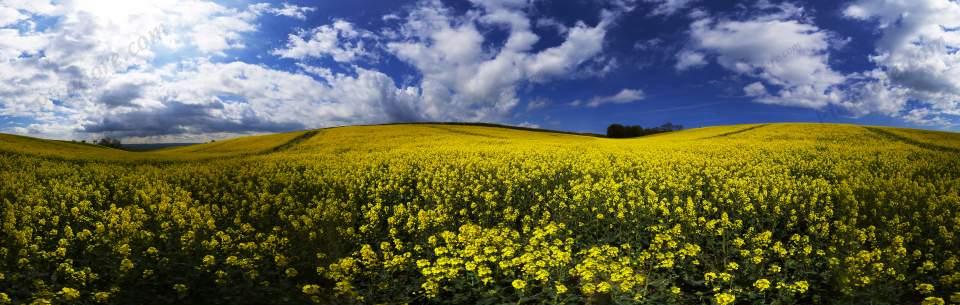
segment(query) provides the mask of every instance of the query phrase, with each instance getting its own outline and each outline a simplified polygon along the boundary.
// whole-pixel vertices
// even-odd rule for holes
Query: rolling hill
[[[320,153],[343,151],[349,148],[328,144],[343,141],[358,143],[367,150],[385,148],[397,149],[410,146],[419,147],[444,144],[437,141],[451,141],[459,146],[468,143],[504,145],[538,143],[563,146],[598,145],[607,147],[665,145],[679,146],[707,143],[711,141],[752,140],[784,140],[834,142],[853,141],[852,143],[873,142],[895,145],[908,145],[943,151],[960,151],[960,134],[925,130],[833,124],[792,123],[735,125],[698,128],[631,139],[615,139],[531,129],[522,129],[491,125],[449,124],[427,124],[399,124],[341,127],[307,131],[240,137],[209,143],[179,146],[142,152],[131,152],[82,143],[40,139],[14,135],[0,134],[0,151],[23,154],[68,159],[135,161],[183,161],[268,154],[281,152]]]
[[[619,139],[537,130],[455,124],[405,124],[344,127],[247,137],[146,152],[131,152],[75,143],[0,134],[0,303],[193,304],[712,304],[916,304],[955,297],[960,285],[960,134],[869,126],[791,123],[706,127],[631,139]]]

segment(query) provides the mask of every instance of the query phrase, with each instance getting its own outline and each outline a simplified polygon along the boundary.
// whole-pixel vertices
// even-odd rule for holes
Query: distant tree
[[[607,137],[612,138],[625,138],[626,136],[626,129],[623,125],[619,124],[612,124],[608,127],[607,132]]]
[[[645,134],[645,130],[639,125],[634,125],[632,126],[627,126],[625,127],[626,131],[625,136],[626,138],[635,137],[641,136]]]
[[[121,141],[118,139],[113,138],[109,137],[105,137],[101,139],[96,141],[95,140],[95,144],[102,146],[114,148],[118,148],[118,149],[123,147]]]
[[[80,141],[82,142],[80,143],[82,143],[86,144],[87,142],[85,139]]]
[[[667,122],[659,127],[660,130],[665,132],[668,131],[674,131],[681,130],[683,129],[682,125],[676,125],[669,122]]]
[[[645,129],[638,125],[610,124],[607,130],[607,138],[630,138],[666,132],[681,130],[683,127],[680,125],[676,125],[669,122],[657,127]]]

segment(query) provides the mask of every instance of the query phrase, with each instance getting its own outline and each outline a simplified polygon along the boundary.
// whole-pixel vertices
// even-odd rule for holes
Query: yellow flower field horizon
[[[135,153],[82,144],[0,135],[0,304],[719,304],[960,304],[960,134],[850,125],[816,124],[761,124],[700,128],[632,139],[615,139],[484,126],[432,124],[345,127],[243,138],[149,152]]]

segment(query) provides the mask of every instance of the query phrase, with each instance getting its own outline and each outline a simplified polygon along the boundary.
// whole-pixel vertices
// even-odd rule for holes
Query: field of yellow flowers
[[[257,137],[136,154],[81,144],[0,135],[0,304],[584,304],[960,304],[960,134],[845,125],[771,124],[703,128],[625,140],[475,126],[417,124],[348,127]]]

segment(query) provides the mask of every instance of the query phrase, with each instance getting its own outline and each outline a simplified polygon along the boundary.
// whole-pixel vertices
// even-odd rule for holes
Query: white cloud
[[[223,56],[228,51],[244,47],[244,35],[257,30],[256,22],[262,11],[262,5],[231,8],[210,1],[194,0],[138,1],[104,0],[75,0],[55,2],[35,0],[23,1],[6,1],[0,2],[0,8],[15,10],[30,17],[50,16],[47,22],[55,23],[38,28],[33,20],[20,20],[29,25],[14,29],[0,29],[0,115],[30,118],[33,124],[8,127],[8,131],[30,131],[42,136],[65,138],[82,132],[83,123],[100,119],[109,112],[155,105],[158,101],[148,99],[158,87],[150,84],[168,82],[150,65],[157,57],[157,51],[201,58]],[[137,74],[156,79],[148,83],[140,83]],[[116,80],[129,80],[130,84],[116,84]],[[136,102],[125,100],[136,96]],[[111,110],[108,104],[118,106]]]
[[[11,131],[56,138],[87,137],[105,134],[139,140],[162,139],[170,141],[253,132],[265,132],[347,124],[423,120],[502,120],[518,105],[517,88],[558,79],[569,79],[593,70],[586,65],[597,65],[596,74],[616,67],[616,61],[601,56],[607,28],[622,12],[604,11],[597,25],[581,23],[551,25],[566,28],[561,42],[535,52],[534,45],[541,39],[532,30],[530,1],[475,1],[465,14],[455,14],[438,1],[420,3],[408,13],[384,20],[400,19],[398,30],[386,29],[376,35],[342,19],[288,36],[287,45],[270,53],[294,61],[292,72],[226,58],[229,52],[245,47],[262,19],[273,15],[300,18],[313,9],[288,5],[280,8],[261,3],[234,8],[204,0],[123,1],[117,0],[68,0],[55,5],[42,1],[17,1],[13,7],[8,0],[1,7],[12,8],[24,16],[54,15],[57,23],[40,29],[0,29],[0,115],[32,118],[33,123],[5,127]],[[417,74],[404,79],[402,86],[385,73],[359,66],[361,59],[376,59],[389,54],[410,65]],[[484,34],[505,29],[509,38],[501,45],[492,44]],[[335,67],[318,66],[314,58],[329,58],[346,65]],[[32,22],[17,16],[10,22]],[[95,78],[90,71],[105,70]]]
[[[861,0],[849,5],[843,11],[846,17],[874,24],[882,34],[876,45],[875,55],[870,58],[879,69],[864,74],[858,85],[860,94],[850,101],[850,107],[862,112],[873,111],[892,114],[900,113],[909,121],[915,122],[944,123],[941,114],[960,115],[960,55],[957,51],[960,47],[960,13],[960,2],[947,0],[920,0],[907,2],[893,1]],[[924,108],[905,110],[907,101],[916,101]]]
[[[766,88],[762,82],[754,82],[744,88],[744,93],[749,97],[761,97],[769,95]]]
[[[704,54],[696,51],[684,50],[677,54],[677,62],[675,65],[675,69],[678,71],[684,71],[689,69],[703,66],[707,64],[706,58]]]
[[[27,18],[28,16],[21,14],[17,9],[6,7],[0,6],[0,27],[4,27],[6,26],[15,24]]]
[[[540,129],[540,125],[535,123],[527,122],[526,122],[527,121],[516,124],[513,124],[513,126],[521,127],[526,128]]]
[[[5,0],[0,3],[0,7],[4,7],[15,10],[21,11],[29,15],[36,15],[49,16],[57,13],[57,11],[63,9],[60,6],[53,4],[51,0]]]
[[[650,13],[651,15],[660,16],[669,16],[689,7],[692,3],[698,0],[641,0],[647,3],[651,3],[654,4],[654,8]]]
[[[606,21],[594,27],[590,27],[581,22],[570,29],[564,43],[558,46],[547,49],[536,54],[524,65],[530,77],[535,80],[544,80],[559,75],[569,73],[578,66],[602,51],[604,38],[606,34]]]
[[[296,34],[290,34],[285,48],[274,50],[273,54],[286,58],[299,59],[329,57],[338,62],[349,63],[363,57],[372,57],[371,53],[366,49],[364,39],[372,38],[373,34],[355,29],[352,23],[342,20],[336,20],[333,24],[320,26],[309,31],[302,31]]]
[[[545,108],[549,103],[549,100],[545,98],[536,98],[529,101],[528,101],[526,109],[527,111],[531,111]]]
[[[569,78],[583,64],[601,54],[608,25],[617,17],[615,13],[605,13],[597,25],[592,27],[580,21],[567,29],[563,43],[534,53],[531,48],[540,39],[531,29],[531,18],[526,12],[529,1],[472,1],[478,8],[462,16],[453,15],[451,11],[438,1],[424,2],[408,15],[399,32],[399,40],[386,43],[388,51],[417,70],[422,77],[419,84],[425,119],[490,120],[502,117],[519,103],[516,94],[517,87],[529,81],[545,82],[558,78]],[[481,27],[501,28],[509,31],[504,45],[490,47],[481,32]]]
[[[553,18],[547,17],[541,17],[536,20],[536,26],[542,28],[550,28],[555,30],[558,34],[565,35],[569,31],[569,27],[557,20]]]
[[[283,3],[282,7],[276,8],[272,7],[267,10],[268,12],[277,16],[285,16],[301,20],[305,20],[307,14],[316,10],[316,8],[310,7],[303,7],[287,3]]]
[[[686,52],[702,52],[710,55],[723,67],[736,73],[760,79],[769,87],[777,88],[774,93],[756,97],[757,101],[764,103],[815,108],[821,108],[831,103],[842,101],[842,93],[839,87],[845,80],[845,76],[833,70],[829,64],[829,51],[835,35],[812,24],[803,16],[803,9],[790,5],[771,5],[761,1],[759,5],[766,13],[743,20],[737,20],[704,18],[694,22],[690,28],[691,46]],[[677,69],[695,67],[703,63],[694,56],[680,55],[676,65]]]
[[[952,121],[929,109],[925,108],[918,108],[907,111],[900,117],[905,120],[914,124],[928,126],[952,127],[957,125]]]
[[[162,75],[166,82],[141,82],[138,86],[122,87],[126,91],[136,88],[137,94],[115,94],[108,90],[100,98],[115,97],[128,98],[112,103],[98,103],[89,111],[101,113],[82,124],[83,131],[90,133],[102,133],[126,137],[149,137],[169,135],[225,132],[240,133],[253,131],[270,132],[346,124],[415,120],[417,90],[413,88],[399,89],[386,74],[358,68],[356,75],[330,74],[322,81],[303,75],[240,62],[220,64],[201,61],[188,68],[168,66],[147,75]],[[140,107],[113,107],[132,103],[129,97],[135,97]],[[136,78],[132,75],[123,79]]]
[[[665,41],[661,38],[653,38],[653,39],[637,41],[634,43],[633,48],[635,50],[644,51],[648,51],[661,46]]]
[[[597,107],[606,104],[624,104],[642,100],[645,99],[645,94],[642,90],[636,89],[624,89],[614,95],[610,96],[601,96],[592,98],[586,105],[588,107]],[[575,102],[574,106],[579,105],[579,103]]]

